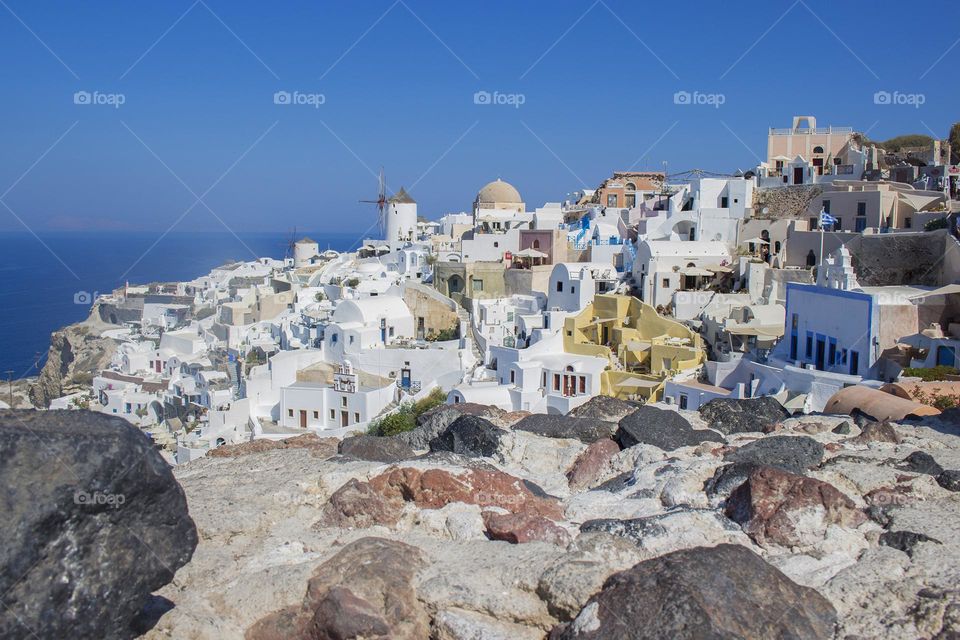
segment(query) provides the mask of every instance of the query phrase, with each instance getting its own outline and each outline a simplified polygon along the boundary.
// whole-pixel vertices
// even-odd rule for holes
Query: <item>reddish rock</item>
[[[340,439],[334,438],[321,438],[312,433],[302,435],[282,440],[275,440],[259,439],[235,445],[226,445],[212,449],[207,453],[207,457],[235,457],[265,452],[280,449],[308,449],[313,456],[327,458],[336,455]]]
[[[369,484],[377,492],[389,499],[400,498],[423,508],[437,509],[454,502],[500,507],[514,513],[524,513],[533,514],[556,520],[562,518],[562,509],[558,500],[540,492],[535,493],[523,480],[497,470],[487,469],[467,469],[454,472],[441,469],[421,469],[406,467],[394,467],[370,480]]]
[[[606,466],[613,457],[619,453],[619,445],[611,439],[601,439],[591,444],[579,455],[566,474],[570,488],[576,490],[592,486],[601,479],[601,475]]]
[[[386,495],[373,489],[369,483],[360,481],[354,478],[350,480],[334,492],[324,507],[320,518],[314,526],[319,527],[365,528],[376,525],[392,526],[397,523],[402,513],[404,502],[399,495]]]
[[[247,640],[342,640],[363,638],[367,640],[414,640],[429,637],[429,618],[412,585],[417,572],[425,563],[425,555],[417,548],[397,541],[368,537],[348,544],[335,555],[318,567],[310,581],[302,603],[270,614],[253,624],[244,635]]]
[[[515,544],[538,541],[566,547],[571,541],[568,532],[551,521],[541,516],[529,514],[500,514],[490,511],[484,511],[482,515],[488,537],[493,540],[505,541]]]
[[[842,445],[838,443],[828,443],[824,445],[824,449],[831,452],[835,452],[843,449]]]
[[[909,486],[897,486],[895,487],[880,487],[871,491],[864,495],[865,502],[870,506],[882,507],[899,506],[903,506],[913,501],[909,496],[912,491]]]
[[[743,526],[744,531],[760,545],[771,543],[786,546],[802,545],[822,538],[827,525],[832,524],[855,528],[867,518],[855,505],[852,500],[830,484],[768,466],[760,466],[752,471],[745,482],[731,494],[726,503],[726,515]]]

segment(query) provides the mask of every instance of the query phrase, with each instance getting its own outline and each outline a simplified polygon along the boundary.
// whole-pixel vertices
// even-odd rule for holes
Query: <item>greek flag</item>
[[[833,217],[828,213],[822,209],[820,213],[820,226],[822,227],[831,226],[837,223],[837,219]]]

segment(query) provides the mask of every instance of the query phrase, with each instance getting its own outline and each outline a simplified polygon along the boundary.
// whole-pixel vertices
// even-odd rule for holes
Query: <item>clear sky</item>
[[[789,126],[792,115],[815,115],[820,125],[852,126],[878,140],[909,132],[946,136],[950,123],[960,119],[960,2],[936,0],[914,5],[891,1],[659,2],[484,0],[476,3],[411,0],[262,1],[238,0],[90,1],[0,0],[0,48],[2,55],[0,230],[23,229],[16,216],[36,230],[113,228],[145,230],[282,230],[294,227],[362,231],[376,219],[373,207],[356,201],[376,196],[375,172],[384,165],[390,190],[406,186],[428,218],[468,208],[478,188],[499,176],[518,187],[529,207],[563,199],[570,190],[595,186],[614,170],[647,169],[730,171],[752,167],[764,156],[768,126]],[[877,90],[899,96],[900,104],[875,104]],[[677,91],[687,91],[703,104],[675,104]]]

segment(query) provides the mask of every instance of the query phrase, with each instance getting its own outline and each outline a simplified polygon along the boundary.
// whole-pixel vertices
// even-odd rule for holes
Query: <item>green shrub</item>
[[[932,381],[942,381],[947,379],[946,375],[960,375],[960,371],[957,368],[944,365],[938,365],[931,368],[905,368],[902,373],[902,377],[918,377],[922,380],[927,382]]]
[[[396,411],[373,420],[368,427],[368,434],[382,437],[391,436],[413,430],[417,425],[417,418],[424,413],[445,403],[446,395],[440,387],[432,389],[428,395],[413,403],[405,403]]]
[[[949,227],[949,223],[948,218],[944,217],[943,218],[939,218],[928,221],[924,226],[924,231],[931,231],[939,229],[945,229]]]
[[[344,283],[346,287],[354,288],[359,285],[360,281],[360,279],[355,277],[349,279]]]

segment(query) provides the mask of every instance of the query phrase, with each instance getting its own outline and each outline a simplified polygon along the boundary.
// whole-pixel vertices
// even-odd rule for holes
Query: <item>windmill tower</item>
[[[416,238],[417,218],[417,202],[402,188],[388,200],[386,216],[386,239],[392,250],[400,249],[406,242],[411,242]]]

